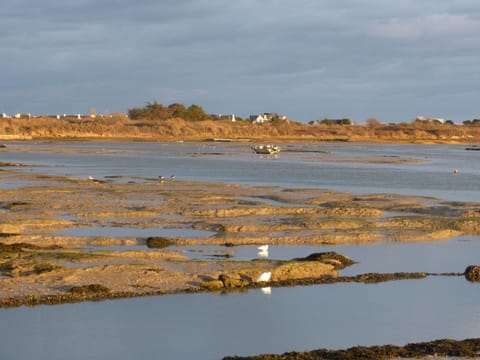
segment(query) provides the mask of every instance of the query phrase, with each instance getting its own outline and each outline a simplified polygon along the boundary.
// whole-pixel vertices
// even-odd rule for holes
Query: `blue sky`
[[[0,113],[30,112],[34,114],[87,113],[93,107],[99,112],[125,111],[154,100],[164,104],[176,102],[201,105],[209,113],[233,113],[242,116],[263,112],[277,112],[302,122],[328,117],[349,117],[360,123],[373,116],[384,122],[410,121],[418,115],[441,117],[459,122],[480,116],[480,2],[476,0],[244,0],[238,1],[208,0],[3,0],[0,12]]]

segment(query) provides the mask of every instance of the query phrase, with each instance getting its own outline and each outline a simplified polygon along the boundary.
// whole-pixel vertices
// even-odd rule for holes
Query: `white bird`
[[[268,295],[272,294],[271,293],[271,287],[264,287],[262,288],[261,289],[262,293]]]
[[[89,181],[90,180],[94,180],[95,179],[91,176],[88,176]]]
[[[271,272],[265,272],[263,273],[258,277],[257,282],[268,282],[270,280],[271,276]]]
[[[260,245],[262,246],[258,246],[257,249],[261,251],[268,251],[269,245]]]

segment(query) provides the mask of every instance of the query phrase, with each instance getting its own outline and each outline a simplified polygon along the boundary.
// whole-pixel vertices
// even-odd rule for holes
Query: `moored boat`
[[[279,146],[278,145],[266,144],[264,145],[260,145],[253,147],[254,152],[257,154],[262,154],[271,155],[278,154],[280,151],[281,150]]]

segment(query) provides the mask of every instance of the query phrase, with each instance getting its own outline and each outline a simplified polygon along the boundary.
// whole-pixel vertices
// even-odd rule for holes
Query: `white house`
[[[286,120],[288,118],[287,117],[283,115],[279,115],[276,113],[261,113],[263,114],[255,115],[251,115],[250,117],[250,121],[255,124],[258,124],[272,121],[274,118],[278,118],[282,120]]]
[[[417,116],[415,120],[415,121],[420,122],[428,122],[432,123],[435,122],[443,124],[445,123],[445,119],[443,118],[434,118],[422,116]]]

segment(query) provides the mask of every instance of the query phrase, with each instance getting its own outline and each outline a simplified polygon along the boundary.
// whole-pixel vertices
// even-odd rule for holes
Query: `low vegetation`
[[[139,139],[147,141],[206,140],[215,138],[260,141],[264,140],[277,141],[299,140],[318,141],[362,141],[419,143],[464,143],[480,141],[480,121],[466,121],[461,125],[456,125],[451,122],[425,122],[417,121],[394,124],[385,124],[374,118],[368,118],[365,125],[358,125],[348,118],[337,120],[326,119],[305,124],[279,117],[267,123],[256,124],[237,118],[235,122],[224,120],[214,120],[212,116],[206,113],[202,107],[194,104],[187,107],[177,103],[165,106],[156,102],[151,102],[142,107],[128,109],[128,115],[118,113],[101,116],[79,118],[75,117],[64,117],[0,118],[0,139],[50,139],[54,138],[73,139]]]

